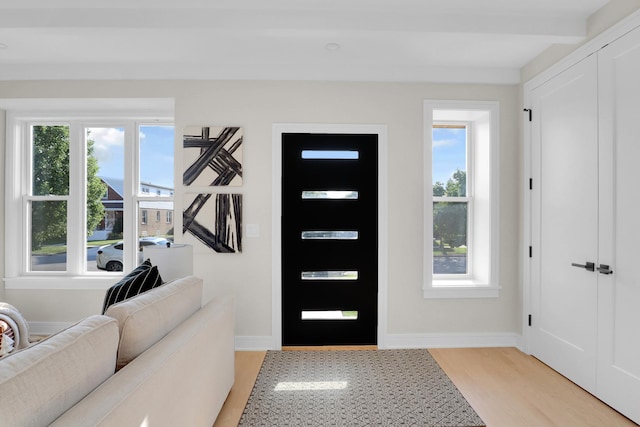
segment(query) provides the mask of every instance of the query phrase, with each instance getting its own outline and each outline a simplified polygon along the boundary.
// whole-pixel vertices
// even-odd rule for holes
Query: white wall
[[[237,308],[236,336],[245,337],[271,337],[271,181],[272,123],[343,123],[387,125],[389,134],[389,245],[388,334],[485,333],[519,334],[521,330],[520,317],[519,258],[522,252],[520,242],[521,157],[517,123],[521,119],[517,86],[363,83],[204,81],[122,81],[92,82],[78,81],[73,82],[0,82],[0,93],[7,98],[34,97],[175,97],[176,134],[179,138],[184,127],[190,125],[236,125],[244,127],[244,185],[237,190],[244,194],[244,224],[259,224],[260,238],[244,238],[242,254],[216,254],[202,248],[195,250],[195,274],[205,279],[205,299],[222,292],[235,295]],[[426,300],[422,298],[423,171],[423,99],[480,100],[500,101],[501,224],[500,271],[501,296],[496,299],[459,300]],[[103,291],[34,291],[7,289],[5,299],[15,305],[33,322],[71,322],[100,310]],[[176,211],[181,208],[182,190],[176,188]]]

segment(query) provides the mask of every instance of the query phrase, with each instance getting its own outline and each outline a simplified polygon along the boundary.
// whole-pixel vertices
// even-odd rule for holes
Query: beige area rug
[[[316,427],[335,426],[403,426],[472,427],[485,425],[427,350],[356,350],[352,351],[268,351],[238,426],[247,427],[312,426]]]

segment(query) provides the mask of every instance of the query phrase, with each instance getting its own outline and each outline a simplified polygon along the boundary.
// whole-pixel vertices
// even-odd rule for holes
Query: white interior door
[[[588,391],[595,392],[596,381],[597,305],[597,287],[598,275],[584,267],[578,267],[571,264],[586,265],[597,261],[598,241],[598,118],[596,58],[594,54],[532,91],[532,107],[534,118],[532,125],[533,186],[532,239],[533,246],[532,271],[532,354]]]
[[[597,396],[640,424],[640,274],[637,266],[640,261],[640,191],[638,173],[640,158],[640,141],[638,124],[640,119],[640,28],[609,45],[599,53],[600,93],[600,163],[600,263],[610,265],[613,274],[599,274],[599,297],[598,314],[599,318],[598,387]]]

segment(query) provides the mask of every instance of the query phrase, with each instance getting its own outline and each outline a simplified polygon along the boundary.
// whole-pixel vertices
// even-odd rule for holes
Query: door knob
[[[600,264],[599,268],[598,266],[598,270],[601,274],[610,275],[608,274],[613,274],[613,271],[611,270],[609,265]]]
[[[572,266],[586,269],[587,271],[591,271],[591,272],[595,271],[595,263],[591,262],[587,262],[584,264],[571,263]]]

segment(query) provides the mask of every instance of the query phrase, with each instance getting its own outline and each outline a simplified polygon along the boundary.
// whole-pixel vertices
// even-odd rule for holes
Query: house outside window
[[[498,273],[498,106],[496,102],[458,101],[425,101],[425,140],[424,149],[425,175],[424,298],[437,298],[497,297],[499,293]]]

